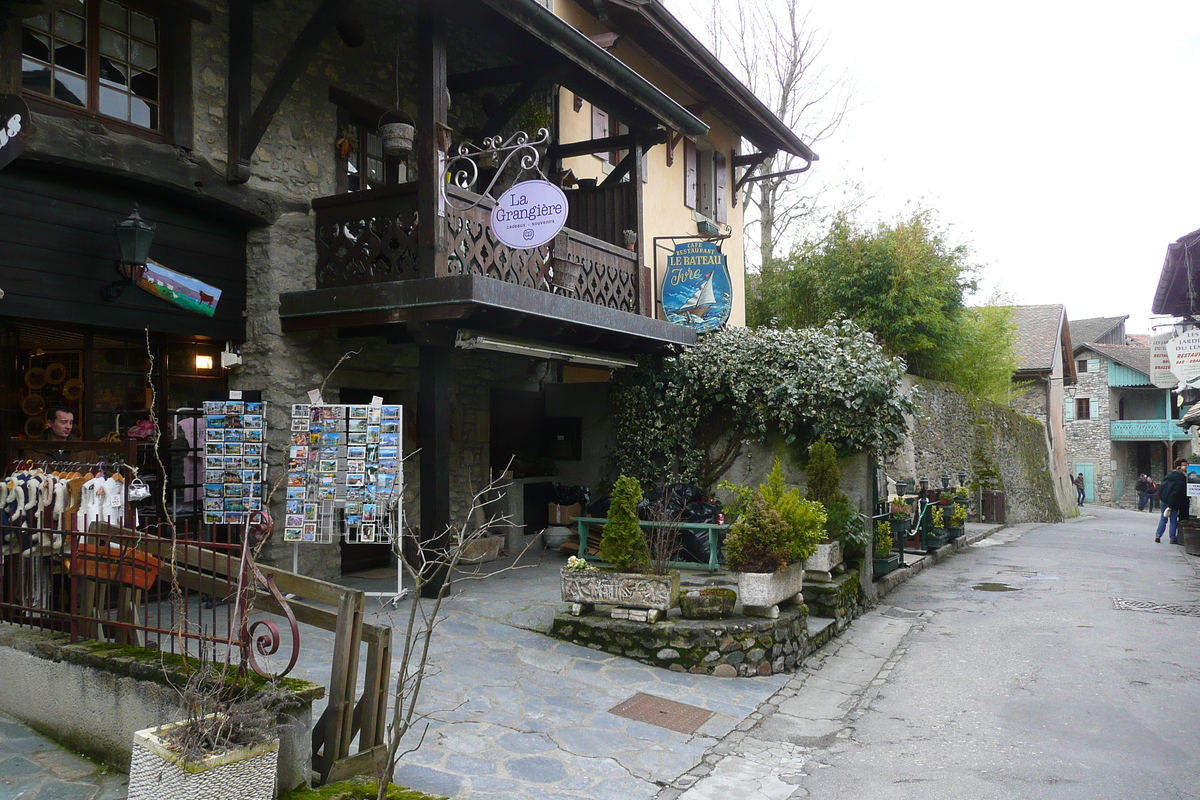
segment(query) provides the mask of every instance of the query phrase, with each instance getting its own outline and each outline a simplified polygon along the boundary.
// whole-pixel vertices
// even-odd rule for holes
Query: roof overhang
[[[1191,317],[1200,312],[1200,303],[1193,300],[1194,291],[1200,291],[1200,262],[1200,229],[1187,234],[1168,246],[1166,255],[1152,306],[1152,313],[1183,317]]]
[[[650,128],[658,124],[696,136],[707,134],[709,126],[655,86],[576,29],[534,0],[478,0],[526,34],[525,41],[510,41],[511,50],[527,58],[539,51],[551,50],[557,82],[605,107],[620,108],[631,103],[642,112],[625,121],[634,126]]]
[[[811,163],[819,157],[681,23],[656,0],[580,0],[581,6],[596,15],[596,5],[602,5],[611,25],[637,43],[647,54],[686,82],[689,87],[747,139],[765,152],[787,151]]]
[[[435,324],[450,332],[464,328],[548,343],[627,355],[662,352],[674,345],[693,345],[697,339],[694,329],[482,276],[469,274],[293,292],[280,294],[280,316],[284,332],[337,329],[348,332],[381,333],[402,340],[407,330]]]

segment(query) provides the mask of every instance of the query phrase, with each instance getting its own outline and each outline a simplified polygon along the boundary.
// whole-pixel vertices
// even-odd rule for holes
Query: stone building
[[[1018,306],[1013,309],[1017,332],[1016,344],[1017,370],[1013,378],[1014,389],[1009,403],[1011,407],[1039,421],[1043,426],[1052,482],[1060,510],[1064,512],[1075,505],[1075,493],[1071,483],[1064,430],[1064,397],[1075,379],[1075,363],[1071,356],[1071,336],[1065,307],[1059,304]]]
[[[1067,450],[1074,474],[1083,473],[1088,501],[1136,508],[1136,493],[1134,487],[1140,473],[1160,479],[1175,459],[1191,454],[1187,435],[1178,425],[1179,412],[1172,391],[1151,384],[1151,358],[1149,344],[1125,333],[1126,316],[1082,320],[1071,323],[1077,381],[1073,395],[1065,399]]]
[[[712,242],[729,261],[729,321],[743,321],[740,182],[762,158],[782,149],[814,162],[816,156],[656,2],[495,0],[441,2],[186,0],[47,0],[0,5],[0,112],[19,108],[17,128],[0,150],[0,405],[5,435],[40,434],[36,403],[70,402],[87,440],[121,432],[152,413],[171,423],[235,389],[266,402],[268,486],[285,474],[293,442],[291,409],[319,389],[325,402],[402,405],[405,521],[428,539],[465,519],[472,495],[517,457],[518,476],[595,485],[607,447],[606,379],[635,356],[694,341],[693,329],[668,322],[658,304],[666,247],[686,240]],[[550,138],[539,150],[539,172],[562,183],[570,210],[564,231],[539,248],[511,248],[498,241],[488,219],[493,200],[480,196],[505,153],[479,153],[470,159],[482,179],[466,188],[442,180],[460,146],[544,127]],[[197,315],[123,283],[113,226],[136,206],[155,229],[149,258],[221,291],[212,316]],[[299,570],[318,577],[389,561],[388,546],[342,543],[298,545]],[[384,150],[381,123],[412,120],[416,139],[411,152]],[[78,394],[31,388],[29,375],[62,364]],[[197,501],[172,481],[171,501],[184,519]],[[178,477],[161,470],[144,444],[143,470],[158,482]],[[545,499],[530,489],[527,521],[534,530]],[[293,550],[276,541],[266,552],[270,560],[292,562]],[[268,507],[282,517],[282,489]],[[493,194],[518,178],[510,169]]]

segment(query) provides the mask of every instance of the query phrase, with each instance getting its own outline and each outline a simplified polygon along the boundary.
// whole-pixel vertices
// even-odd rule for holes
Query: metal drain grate
[[[685,734],[692,734],[715,713],[695,706],[673,701],[642,693],[639,693],[609,710],[614,714],[630,719],[652,724]]]
[[[1115,610],[1123,610],[1142,611],[1156,613],[1164,613],[1196,617],[1200,617],[1200,606],[1173,604],[1165,604],[1114,597],[1113,601]]]

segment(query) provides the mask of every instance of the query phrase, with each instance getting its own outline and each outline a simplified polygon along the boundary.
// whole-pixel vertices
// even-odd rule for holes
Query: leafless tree
[[[851,106],[854,87],[849,74],[822,61],[827,38],[810,22],[810,13],[794,0],[710,0],[705,17],[711,49],[773,113],[814,150],[838,130]],[[747,240],[757,244],[764,269],[785,253],[801,227],[823,204],[824,195],[849,189],[852,198],[861,192],[843,170],[832,164],[825,168],[820,164],[810,172],[766,178],[747,183],[745,192]],[[774,175],[802,167],[802,159],[781,151],[758,166],[754,175]]]

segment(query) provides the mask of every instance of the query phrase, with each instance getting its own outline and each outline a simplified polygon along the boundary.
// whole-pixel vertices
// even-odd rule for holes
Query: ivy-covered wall
[[[918,410],[908,421],[909,435],[899,451],[884,462],[888,477],[910,479],[926,476],[937,486],[943,474],[955,475],[965,469],[973,498],[980,487],[1004,490],[1007,523],[1056,522],[1065,518],[1053,485],[1045,434],[1042,423],[1005,406],[965,397],[949,384],[906,376],[904,386]]]

